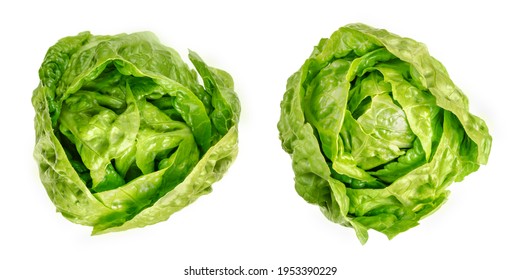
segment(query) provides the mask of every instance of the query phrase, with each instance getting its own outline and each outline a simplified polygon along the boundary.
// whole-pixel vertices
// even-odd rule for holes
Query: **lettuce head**
[[[211,191],[211,185],[221,178],[237,155],[237,127],[240,111],[240,103],[234,91],[232,77],[226,72],[209,66],[194,52],[188,53],[195,70],[189,67],[175,50],[161,44],[154,34],[147,32],[109,36],[97,36],[84,31],[76,36],[63,38],[49,49],[39,71],[40,83],[33,93],[32,102],[36,113],[35,122],[36,139],[34,155],[39,167],[41,181],[57,210],[72,222],[93,227],[93,234],[97,234],[145,226],[166,220],[174,213]]]
[[[300,69],[289,78],[281,107],[281,114],[278,126],[283,149],[292,156],[296,192],[308,202],[319,206],[326,217],[332,221],[355,230],[361,243],[367,242],[369,228],[384,233],[390,238],[417,225],[419,221],[440,207],[448,197],[450,184],[461,180],[487,162],[492,140],[485,122],[469,112],[468,99],[452,81],[443,65],[430,55],[425,44],[362,24],[351,24],[340,28],[328,38],[322,39]]]

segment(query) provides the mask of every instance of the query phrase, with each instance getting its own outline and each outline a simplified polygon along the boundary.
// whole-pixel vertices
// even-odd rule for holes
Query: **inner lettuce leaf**
[[[286,92],[281,103],[281,114],[278,126],[283,149],[292,156],[297,191],[307,202],[318,205],[326,217],[339,224],[354,228],[359,239],[363,244],[368,240],[368,229],[378,230],[391,238],[419,224],[420,220],[440,207],[446,200],[449,194],[448,186],[475,171],[488,160],[492,140],[485,122],[469,112],[468,99],[452,81],[443,65],[429,54],[425,44],[359,23],[343,26],[326,39],[322,39],[300,69],[288,79]]]
[[[40,83],[33,93],[32,102],[36,113],[35,120],[36,139],[34,156],[39,166],[41,180],[50,198],[60,212],[72,222],[93,227],[93,235],[145,226],[166,220],[173,214],[211,191],[212,184],[221,179],[237,155],[240,105],[231,76],[224,71],[208,66],[193,50],[188,53],[195,70],[189,67],[175,50],[161,44],[153,33],[147,32],[109,36],[97,36],[84,31],[76,36],[63,38],[49,49],[39,71]]]

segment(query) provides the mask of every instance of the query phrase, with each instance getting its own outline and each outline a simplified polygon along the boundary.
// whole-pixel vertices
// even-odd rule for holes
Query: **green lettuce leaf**
[[[339,29],[326,39],[322,39],[300,69],[288,79],[286,92],[281,103],[281,113],[278,127],[283,149],[291,155],[297,191],[307,202],[318,205],[329,220],[354,229],[361,243],[367,242],[369,229],[380,231],[390,238],[419,224],[420,220],[440,207],[447,199],[449,192],[447,188],[452,182],[459,181],[486,163],[490,152],[492,139],[484,121],[470,113],[467,97],[454,85],[443,65],[431,56],[423,43],[362,24],[349,24]]]
[[[236,157],[238,149],[238,135],[237,128],[240,112],[240,103],[233,89],[233,79],[224,71],[210,67],[195,53],[190,51],[189,57],[195,67],[194,71],[184,62],[176,51],[161,44],[153,33],[147,32],[109,36],[97,36],[85,32],[74,36],[63,38],[48,50],[39,72],[40,84],[34,91],[32,100],[36,115],[35,120],[36,140],[34,156],[39,165],[41,180],[58,211],[73,222],[93,227],[93,234],[124,230],[149,225],[166,220],[174,213],[211,191],[211,185],[222,177]]]

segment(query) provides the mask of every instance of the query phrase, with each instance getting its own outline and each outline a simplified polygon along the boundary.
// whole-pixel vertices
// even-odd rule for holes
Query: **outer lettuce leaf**
[[[35,121],[36,141],[34,156],[39,165],[41,180],[58,211],[73,222],[94,227],[95,234],[146,226],[168,219],[170,215],[211,191],[211,185],[222,177],[236,156],[238,148],[237,126],[240,112],[240,103],[233,89],[233,79],[226,72],[206,65],[196,53],[190,51],[190,57],[198,73],[188,67],[174,50],[161,44],[153,34],[148,32],[110,36],[96,36],[86,32],[61,40],[49,49],[39,72],[41,83],[34,91],[32,100],[36,113]],[[199,75],[203,79],[204,85],[198,84]]]
[[[136,227],[140,227],[166,220],[174,213],[180,210],[195,201],[199,196],[210,193],[212,189],[211,186],[216,181],[220,180],[231,164],[236,157],[237,153],[238,133],[236,127],[232,127],[228,133],[214,146],[205,154],[185,179],[173,189],[157,200],[153,206],[145,209],[130,220],[117,227],[110,227],[106,229],[102,226],[98,226],[94,228],[94,234],[98,234],[115,231],[120,231]]]
[[[439,208],[448,198],[447,187],[453,182],[461,180],[487,162],[492,140],[484,121],[470,113],[467,97],[454,85],[442,64],[430,56],[425,46],[413,40],[362,24],[350,24],[339,29],[327,39],[322,39],[300,69],[287,81],[287,90],[281,103],[281,114],[278,126],[283,149],[292,156],[297,192],[308,202],[319,206],[327,218],[342,225],[354,228],[361,243],[367,242],[369,229],[380,231],[390,238],[419,224],[420,220]]]

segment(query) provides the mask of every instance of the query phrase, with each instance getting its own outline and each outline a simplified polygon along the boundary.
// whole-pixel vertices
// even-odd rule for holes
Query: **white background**
[[[519,201],[518,164],[520,160],[518,124],[520,110],[518,36],[519,19],[515,1],[275,1],[104,1],[7,1],[0,6],[0,156],[0,279],[198,279],[182,275],[188,266],[266,268],[276,270],[278,266],[338,266],[338,274],[324,279],[446,279],[519,279]],[[168,221],[141,229],[92,237],[89,228],[71,223],[57,213],[39,180],[36,164],[32,157],[34,141],[32,91],[38,84],[37,71],[48,48],[61,38],[86,30],[98,35],[149,30],[186,57],[188,48],[197,51],[210,65],[221,68],[232,74],[242,105],[239,156],[223,180],[214,185],[214,191],[171,217]],[[300,67],[320,38],[327,37],[341,26],[353,22],[361,22],[427,43],[431,53],[445,65],[454,81],[470,98],[471,112],[485,119],[494,138],[489,164],[459,183],[450,185],[451,195],[447,203],[418,226],[389,241],[381,234],[371,231],[368,243],[363,246],[358,243],[353,230],[332,223],[323,217],[318,208],[303,201],[294,191],[290,157],[281,149],[276,125],[287,78]],[[226,279],[292,279],[272,274],[268,276],[230,277]],[[199,279],[224,279],[212,276]]]

